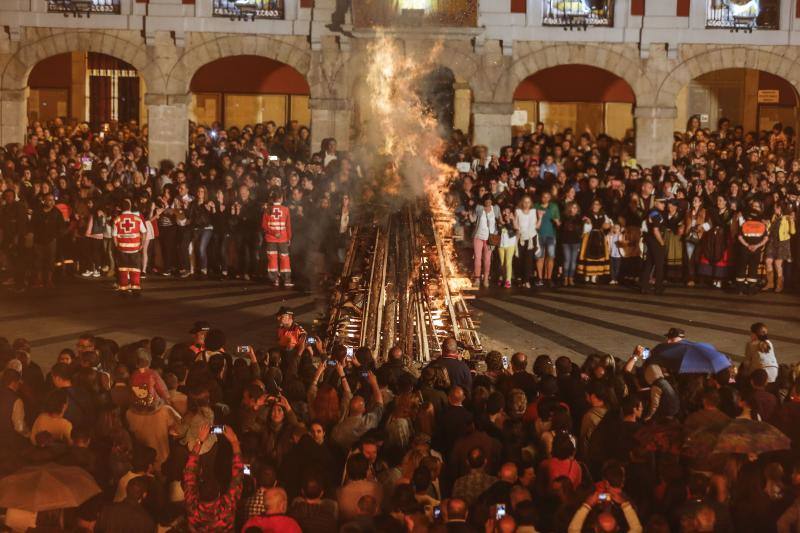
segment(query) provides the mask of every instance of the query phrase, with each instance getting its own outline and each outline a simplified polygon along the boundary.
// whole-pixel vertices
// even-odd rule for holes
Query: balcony
[[[240,19],[247,19],[251,20],[258,19],[284,19],[284,7],[283,0],[213,0],[213,7],[212,14],[216,17],[225,17],[233,20]]]
[[[707,0],[706,29],[727,29],[733,31],[750,31],[754,29],[775,30],[779,29],[779,0]]]
[[[590,27],[613,27],[613,0],[543,0],[543,19],[542,24],[546,26],[562,26],[565,30],[574,28],[583,29]]]
[[[120,0],[47,0],[47,11],[50,13],[62,13],[66,16],[71,15],[79,17],[83,15],[88,16],[94,14],[120,14]]]
[[[362,0],[352,0],[354,27],[359,28],[364,28],[386,26],[399,26],[418,27],[423,26],[446,27],[475,27],[477,23],[477,0],[401,0],[393,2]]]

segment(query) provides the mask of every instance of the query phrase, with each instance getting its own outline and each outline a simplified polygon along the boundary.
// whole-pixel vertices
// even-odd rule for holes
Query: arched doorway
[[[624,79],[603,69],[587,65],[573,64],[553,67],[541,70],[523,80],[517,87],[514,94],[515,115],[514,122],[515,135],[531,131],[539,121],[543,123],[546,131],[570,129],[580,133],[588,127],[594,134],[605,133],[615,139],[623,139],[633,127],[633,108],[635,104],[635,95],[633,89]]]
[[[89,122],[93,129],[112,122],[139,122],[146,114],[143,109],[145,88],[144,83],[136,69],[128,63],[110,55],[93,52],[72,52],[54,55],[39,62],[31,71],[28,78],[28,120],[45,122],[60,117]]]
[[[286,125],[291,121],[297,121],[298,126],[310,126],[309,91],[308,82],[302,74],[289,65],[265,57],[249,55],[238,55],[215,60],[199,68],[191,80],[190,89],[192,96],[189,119],[203,125],[220,124],[227,128],[272,121],[278,126]]]
[[[797,91],[791,83],[779,76],[759,70],[742,68],[729,68],[706,73],[693,79],[678,93],[675,131],[686,131],[689,119],[694,116],[699,118],[701,128],[717,130],[722,119],[727,119],[732,127],[741,126],[744,133],[770,130],[777,122],[797,132],[798,120],[797,106],[799,101]]]
[[[467,136],[470,129],[472,92],[468,82],[457,77],[450,68],[443,66],[435,66],[415,78],[412,85],[421,104],[429,114],[435,117],[440,126],[440,132],[443,137],[449,136],[453,130],[459,130]],[[370,107],[371,89],[364,79],[357,79],[353,85],[352,92],[353,108],[351,128],[351,140],[357,143],[360,138],[369,132],[370,116]]]

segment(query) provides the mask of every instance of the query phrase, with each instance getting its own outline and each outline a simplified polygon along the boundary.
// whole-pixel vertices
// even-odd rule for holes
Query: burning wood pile
[[[369,347],[378,358],[384,358],[392,345],[398,344],[406,355],[421,363],[441,355],[443,341],[452,335],[470,352],[481,352],[481,344],[462,292],[471,286],[468,278],[459,274],[452,237],[455,216],[444,200],[457,171],[441,163],[444,143],[439,125],[420,98],[416,85],[434,66],[439,47],[425,51],[424,57],[415,56],[389,37],[380,36],[368,46],[369,61],[366,79],[371,98],[362,113],[368,117],[361,141],[362,155],[356,159],[366,170],[358,200],[370,217],[356,226],[341,276],[333,291],[327,328],[328,344],[339,343],[349,347]]]
[[[417,362],[424,363],[441,355],[442,342],[452,335],[472,354],[483,350],[461,288],[470,284],[459,276],[453,262],[451,236],[441,230],[448,225],[438,222],[427,201],[421,200],[408,204],[397,212],[357,226],[345,260],[344,269],[332,295],[327,332],[328,341],[356,348],[362,346],[369,347],[376,356],[383,358],[392,346],[397,345]]]

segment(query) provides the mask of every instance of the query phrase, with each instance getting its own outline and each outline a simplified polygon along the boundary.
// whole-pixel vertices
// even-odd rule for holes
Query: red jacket
[[[126,210],[114,220],[113,234],[117,249],[121,252],[126,253],[133,253],[137,252],[142,248],[144,235],[146,234],[146,230],[145,223],[139,215]]]
[[[268,207],[265,211],[262,217],[262,228],[264,232],[265,243],[285,243],[291,241],[292,236],[291,225],[291,219],[288,207],[281,205],[275,204]]]

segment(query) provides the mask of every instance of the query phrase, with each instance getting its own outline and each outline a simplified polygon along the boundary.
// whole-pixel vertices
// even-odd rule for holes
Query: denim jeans
[[[193,250],[196,255],[196,263],[198,268],[205,271],[208,267],[208,246],[213,233],[213,228],[194,228],[193,245]]]
[[[564,277],[574,278],[575,274],[576,268],[580,247],[580,243],[564,243],[560,246],[562,247],[563,261],[564,261],[563,266]]]
[[[622,257],[610,257],[611,276],[611,280],[615,281],[619,281],[619,277],[621,269],[622,261]]]

